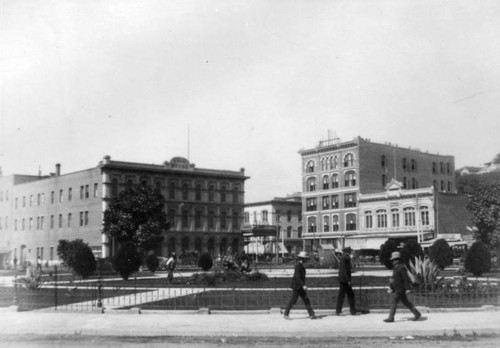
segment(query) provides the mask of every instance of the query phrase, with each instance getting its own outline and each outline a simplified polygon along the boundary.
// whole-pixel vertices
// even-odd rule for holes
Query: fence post
[[[18,290],[17,277],[17,273],[14,277],[14,292],[13,305],[16,306],[18,305]]]
[[[58,275],[57,273],[58,269],[56,264],[54,267],[54,299],[55,309],[57,312],[58,300],[57,287]]]
[[[98,293],[97,306],[98,308],[102,308],[102,277],[101,272],[99,272],[98,281]]]

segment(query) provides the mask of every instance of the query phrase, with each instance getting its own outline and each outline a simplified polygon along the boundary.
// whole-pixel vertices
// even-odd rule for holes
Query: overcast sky
[[[246,202],[256,202],[302,190],[299,149],[314,147],[332,131],[344,141],[359,135],[381,143],[387,142],[455,156],[456,167],[484,164],[500,152],[500,1],[412,1],[335,0],[313,1],[258,0],[196,1],[183,0],[135,1],[50,1],[0,0],[0,127],[0,163],[4,174],[32,174],[53,172],[56,163],[62,163],[62,174],[94,167],[106,154],[117,160],[162,164],[176,155],[187,157],[200,168],[238,170],[243,166],[250,177],[246,185]]]

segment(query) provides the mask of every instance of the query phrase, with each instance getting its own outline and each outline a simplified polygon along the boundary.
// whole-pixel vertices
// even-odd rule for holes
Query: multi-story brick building
[[[302,207],[301,194],[297,193],[286,197],[276,197],[272,200],[245,204],[244,213],[244,222],[243,229],[245,238],[246,252],[254,254],[273,253],[289,253],[293,251],[297,252],[303,249],[302,230]]]
[[[359,198],[360,194],[378,193],[386,190],[386,186],[393,180],[401,182],[403,190],[413,190],[421,188],[432,187],[440,192],[455,193],[454,157],[427,153],[417,149],[403,148],[396,145],[374,143],[357,136],[352,141],[342,142],[334,140],[321,141],[315,148],[298,151],[302,158],[304,234],[306,249],[316,248],[320,243],[333,244],[340,248],[346,241],[361,233]]]
[[[89,244],[97,256],[108,257],[113,249],[112,243],[102,232],[103,213],[107,208],[107,198],[115,196],[128,185],[147,183],[160,189],[166,200],[165,209],[170,225],[160,249],[163,255],[176,250],[180,255],[184,252],[205,251],[218,255],[230,246],[237,250],[243,245],[241,226],[243,220],[244,188],[246,177],[243,169],[236,171],[205,169],[197,168],[185,158],[177,157],[160,165],[113,161],[106,155],[96,167],[63,175],[58,164],[55,172],[48,176],[13,175],[0,177],[0,190],[2,194],[0,202],[0,252],[4,260],[33,261],[39,256],[44,260],[57,260],[56,252],[59,239],[72,240],[78,238]]]

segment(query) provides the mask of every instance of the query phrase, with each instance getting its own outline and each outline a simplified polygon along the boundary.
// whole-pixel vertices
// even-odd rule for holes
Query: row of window
[[[44,247],[37,247],[36,250],[36,255],[37,259],[39,256],[41,260],[45,260],[44,256]],[[55,250],[54,247],[50,247],[49,259],[47,259],[51,261],[54,260],[54,255],[55,257],[54,250]],[[14,248],[14,259],[18,260],[17,259],[17,248]],[[27,248],[27,256],[28,260],[30,257],[31,251],[30,247],[28,250]]]
[[[379,209],[373,215],[372,211],[366,211],[364,214],[365,229],[394,227],[395,228],[400,227],[400,209],[391,209],[390,215],[391,221],[391,226],[388,225],[388,215],[385,209]],[[338,231],[340,230],[339,215],[324,215],[322,221],[323,232]],[[404,227],[411,227],[416,226],[416,209],[412,207],[403,208]],[[345,231],[356,230],[356,214],[350,213],[346,214],[345,227]],[[420,223],[423,226],[430,226],[429,211],[428,207],[422,206],[424,207],[420,207],[420,214],[421,218]],[[316,217],[308,217],[308,232],[311,233],[317,232],[317,228]],[[374,217],[375,219],[376,225],[374,225]]]
[[[268,210],[263,210],[261,211],[262,221],[264,222],[268,222],[268,214],[269,214]],[[288,210],[286,214],[287,218],[286,222],[291,222],[292,220],[292,211]],[[244,221],[247,223],[251,222],[250,221],[250,212],[245,212],[244,215]],[[257,211],[253,211],[253,222],[255,223],[258,221],[257,216]],[[277,221],[280,222],[281,220],[281,214],[279,210],[276,211]],[[301,212],[297,212],[299,223],[302,219],[302,218]]]
[[[45,204],[45,193],[38,193],[36,196],[32,194],[29,197],[25,196],[22,197],[22,207],[24,208],[28,205],[30,207],[35,206],[39,206]],[[89,185],[81,185],[80,188],[79,196],[81,200],[90,198],[90,189]],[[67,200],[72,202],[73,198],[73,188],[71,187],[67,189]],[[61,203],[64,201],[64,197],[65,193],[63,189],[59,189],[58,202]],[[50,203],[53,204],[55,203],[56,195],[56,191],[50,191]],[[96,182],[93,187],[93,196],[94,198],[98,197],[98,185]],[[16,197],[14,206],[17,210],[19,206],[19,197]]]
[[[320,163],[320,168],[322,171],[329,170],[338,169],[340,165],[340,161],[339,156],[335,155],[336,156],[332,156],[321,158]],[[353,167],[355,164],[354,154],[349,153],[344,156],[342,163],[344,167]],[[311,173],[315,172],[316,168],[316,164],[314,160],[311,160],[306,163],[306,172]]]
[[[228,216],[227,212],[222,211],[218,217],[214,211],[209,211],[207,215],[204,215],[202,211],[195,211],[195,215],[190,217],[194,219],[194,227],[198,229],[203,227],[202,219],[206,216],[207,226],[210,229],[215,229],[217,220],[219,221],[220,229],[224,229],[228,228],[227,221],[228,223]],[[180,220],[181,228],[185,229],[190,227],[190,218],[188,210],[182,210],[180,216]],[[175,210],[169,210],[167,214],[167,221],[171,227],[175,227],[178,219],[177,215]],[[233,229],[237,229],[239,226],[239,212],[233,212],[231,219]]]
[[[339,174],[335,173],[330,176],[325,174],[322,178],[322,189],[325,190],[330,189],[335,189],[339,188]],[[344,178],[343,182],[345,187],[349,187],[356,186],[356,173],[353,171],[349,171],[344,174]],[[306,190],[310,192],[317,190],[316,177],[311,177],[306,180]]]
[[[45,228],[46,221],[44,216],[39,216],[35,218],[33,217],[28,218],[16,219],[14,221],[14,231],[37,230],[44,230]],[[64,224],[63,218],[63,214],[59,214],[57,220],[55,215],[50,215],[49,222],[49,228],[54,229],[57,221],[57,228],[63,228]],[[79,226],[87,226],[89,222],[89,211],[83,211],[79,213]],[[73,219],[73,213],[68,213],[66,217],[66,227],[72,227]]]
[[[7,190],[5,190],[5,201],[8,201],[9,199],[9,191]],[[4,201],[4,191],[0,191],[0,202]]]
[[[220,202],[229,202],[228,195],[232,195],[232,203],[238,203],[240,195],[239,187],[235,186],[230,190],[223,184],[220,189],[216,190],[215,185],[209,185],[207,189],[204,188],[202,184],[198,184],[192,188],[187,182],[178,187],[173,181],[168,186],[168,199],[176,199],[189,200],[193,199],[200,202],[203,199],[211,202],[215,201],[215,194],[218,193]],[[119,189],[119,183],[117,178],[112,179],[111,194],[114,198],[118,195]],[[162,183],[158,180],[154,186],[161,192],[162,188]],[[130,178],[125,184],[126,187],[132,187],[133,182]]]
[[[332,195],[326,196],[321,197],[321,210],[338,209],[340,208],[339,199],[339,195]],[[357,198],[356,193],[346,193],[343,195],[344,199],[344,203],[343,207],[348,208],[357,207]],[[306,211],[314,211],[318,210],[317,202],[319,198],[315,197],[306,198]]]

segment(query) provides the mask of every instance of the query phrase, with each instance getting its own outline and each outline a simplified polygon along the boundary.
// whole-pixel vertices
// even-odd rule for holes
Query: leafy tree
[[[145,184],[141,184],[137,186],[128,188],[120,193],[117,198],[111,198],[109,202],[109,207],[104,214],[104,225],[103,232],[115,238],[119,243],[132,242],[139,248],[144,251],[151,250],[161,243],[163,239],[162,233],[167,228],[166,219],[166,215],[164,211],[164,198],[159,190],[152,186]]]
[[[57,249],[57,253],[65,265],[73,270],[77,274],[83,278],[87,278],[96,271],[97,263],[94,255],[87,243],[84,243],[82,239],[76,239],[72,241],[64,240],[60,240]]]
[[[200,255],[198,262],[198,266],[205,272],[211,269],[213,265],[213,261],[211,255],[208,253],[204,253]]]
[[[466,256],[464,265],[465,269],[471,272],[475,276],[479,276],[491,269],[491,257],[490,252],[486,245],[480,241],[475,241],[472,245],[468,251]]]
[[[467,206],[467,208],[473,215],[473,220],[476,227],[473,232],[475,239],[484,243],[489,247],[493,248],[499,246],[500,234],[500,183],[492,185],[481,187],[475,191],[475,192]]]
[[[114,269],[117,271],[124,280],[128,280],[129,276],[133,273],[139,270],[139,268],[141,265],[141,259],[140,254],[135,244],[131,242],[127,242],[121,245],[116,255],[114,256],[112,261]]]
[[[392,252],[397,251],[397,246],[394,240],[392,240],[388,239],[385,243],[381,245],[379,255],[380,263],[384,265],[388,269],[392,269],[393,267],[392,263],[390,260]]]
[[[154,274],[159,267],[159,261],[157,256],[153,253],[147,256],[145,261],[148,268]]]
[[[416,258],[414,257],[423,258],[424,254],[422,248],[418,242],[415,240],[411,239],[406,241],[400,251],[402,260],[403,260],[406,265],[409,266],[409,262],[414,260]]]
[[[453,260],[453,254],[454,256],[453,250],[445,239],[441,238],[435,241],[429,248],[429,256],[430,260],[434,262],[439,269],[443,269],[448,266],[452,264]]]

